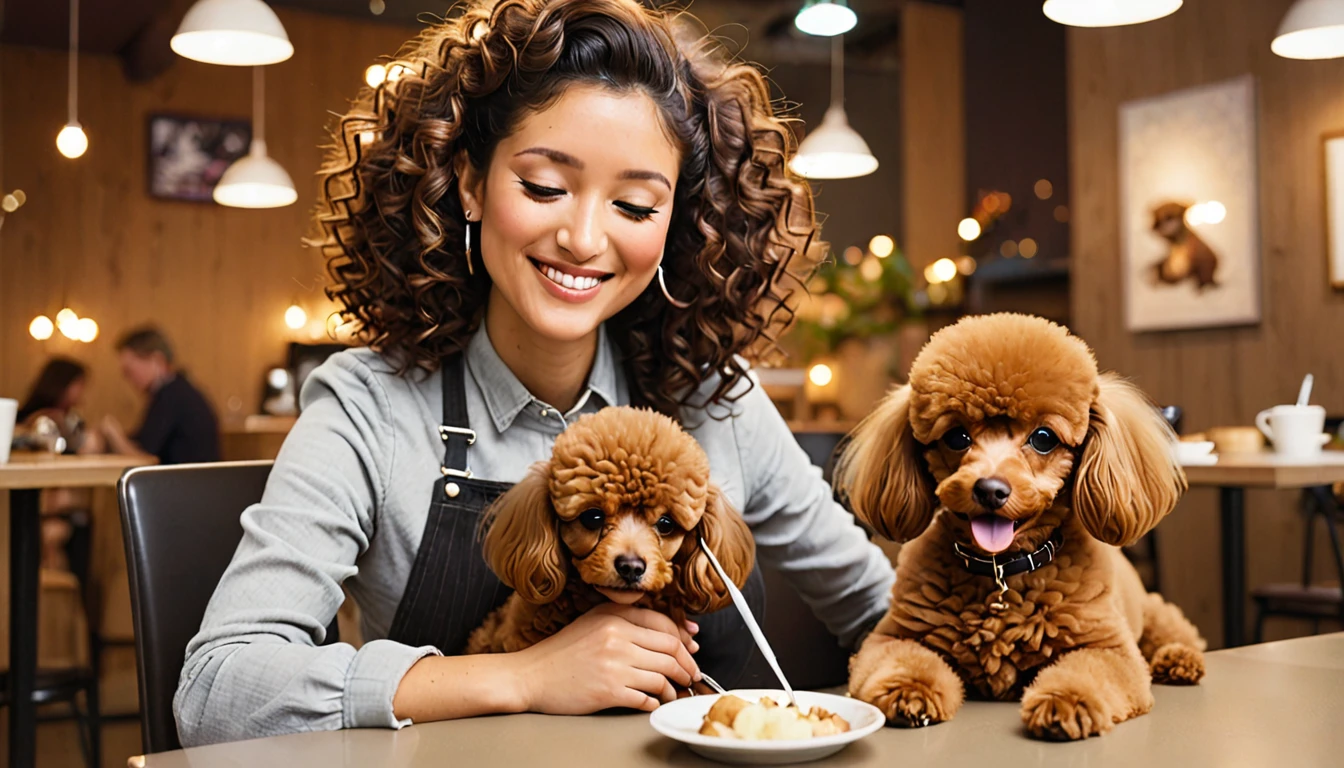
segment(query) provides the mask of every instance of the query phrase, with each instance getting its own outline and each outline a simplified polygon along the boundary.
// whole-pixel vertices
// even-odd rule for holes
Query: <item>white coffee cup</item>
[[[1319,405],[1278,405],[1260,412],[1256,418],[1256,426],[1273,444],[1275,453],[1282,457],[1306,459],[1318,456],[1330,436],[1324,434],[1325,408]]]
[[[8,462],[10,454],[10,449],[15,427],[18,406],[18,402],[14,399],[0,398],[0,465]]]

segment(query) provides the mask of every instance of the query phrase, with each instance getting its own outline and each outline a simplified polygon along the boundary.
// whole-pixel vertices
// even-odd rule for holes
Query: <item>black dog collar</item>
[[[992,557],[988,558],[975,554],[958,542],[954,542],[954,550],[963,563],[966,570],[975,575],[989,576],[1000,582],[1009,576],[1033,571],[1053,561],[1062,543],[1062,535],[1058,527],[1041,547],[1030,553],[1021,553],[1005,558]]]

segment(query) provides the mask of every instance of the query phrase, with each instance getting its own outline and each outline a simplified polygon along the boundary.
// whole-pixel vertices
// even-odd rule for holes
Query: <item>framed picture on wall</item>
[[[1258,211],[1256,97],[1253,77],[1246,76],[1122,104],[1119,111],[1120,232],[1127,329],[1135,332],[1255,324],[1261,319],[1260,250]]]
[[[1327,248],[1327,272],[1331,285],[1337,289],[1344,289],[1344,130],[1326,134],[1323,140],[1323,149],[1325,176],[1325,184]]]
[[[148,117],[148,187],[150,196],[163,199],[200,202],[211,202],[213,189],[228,166],[248,152],[251,136],[251,124],[247,119],[216,118],[155,114]]]

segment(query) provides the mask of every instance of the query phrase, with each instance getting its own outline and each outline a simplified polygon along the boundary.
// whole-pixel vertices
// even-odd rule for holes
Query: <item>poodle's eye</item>
[[[591,531],[595,531],[601,529],[605,521],[605,513],[599,509],[594,508],[587,510],[580,514],[578,520],[585,528]]]
[[[944,445],[948,448],[954,451],[963,451],[970,447],[972,439],[968,431],[962,427],[956,427],[945,433],[941,439]]]
[[[1043,455],[1048,454],[1061,444],[1057,435],[1050,429],[1046,427],[1039,427],[1029,437],[1027,442],[1033,450]]]
[[[677,528],[675,521],[669,515],[662,515],[655,524],[655,529],[660,536],[670,536]]]

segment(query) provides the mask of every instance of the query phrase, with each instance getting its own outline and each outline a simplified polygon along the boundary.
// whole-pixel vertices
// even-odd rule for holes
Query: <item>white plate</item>
[[[704,757],[726,763],[761,765],[775,765],[813,761],[834,754],[848,745],[882,728],[886,719],[877,708],[860,700],[831,694],[803,691],[796,691],[798,705],[805,710],[819,706],[844,718],[850,725],[850,730],[845,733],[802,740],[774,741],[758,741],[736,740],[698,734],[704,716],[720,696],[708,695],[688,697],[661,706],[650,715],[650,723],[659,733],[687,745],[691,750]],[[753,703],[763,696],[767,696],[782,704],[789,702],[784,690],[739,690],[730,692]]]

